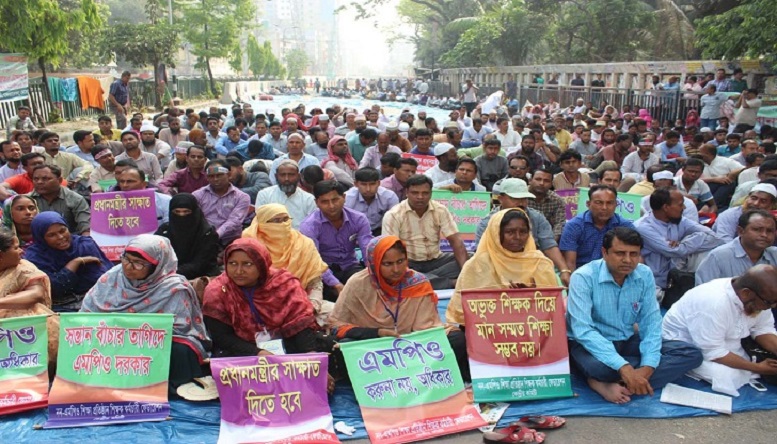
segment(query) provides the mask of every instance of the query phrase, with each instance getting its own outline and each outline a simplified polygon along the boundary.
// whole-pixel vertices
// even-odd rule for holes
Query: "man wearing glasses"
[[[663,320],[662,335],[664,340],[679,340],[691,343],[702,350],[704,362],[690,373],[711,383],[713,390],[736,396],[740,387],[761,376],[772,378],[777,374],[777,337],[772,310],[777,306],[777,266],[761,264],[751,268],[739,277],[715,279],[690,290],[669,310]],[[757,347],[766,351],[771,357],[758,362],[749,358],[745,348],[751,349],[750,338],[754,341]]]

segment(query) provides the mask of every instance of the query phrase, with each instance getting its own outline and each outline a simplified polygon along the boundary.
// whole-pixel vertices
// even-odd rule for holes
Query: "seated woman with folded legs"
[[[3,213],[3,225],[11,231],[18,239],[21,247],[24,251],[32,244],[33,240],[31,224],[34,218],[39,212],[36,202],[28,196],[24,195],[16,195],[6,203]]]
[[[173,314],[173,340],[170,365],[169,387],[172,392],[181,385],[208,374],[207,369],[203,368],[211,342],[206,331],[200,306],[194,290],[185,277],[176,273],[177,259],[169,241],[164,237],[153,235],[141,235],[132,239],[127,245],[120,264],[115,266],[99,279],[96,285],[86,294],[81,311],[97,313],[160,313]]]
[[[368,245],[365,257],[367,268],[359,272],[349,279],[339,296],[329,321],[338,340],[360,340],[381,337],[394,337],[443,325],[437,311],[437,297],[428,279],[422,274],[408,268],[407,250],[404,243],[397,236],[381,236],[373,239]],[[464,335],[459,329],[448,333],[448,337],[465,381],[470,379]]]
[[[56,312],[78,311],[85,294],[113,265],[102,252],[91,237],[71,234],[66,221],[60,214],[52,211],[46,211],[36,215],[32,222],[33,244],[25,251],[25,258],[47,274],[51,282],[53,304],[52,308]]]
[[[531,231],[529,217],[520,209],[515,208],[501,211],[492,216],[475,254],[465,264],[461,272],[453,295],[446,311],[446,319],[449,323],[464,324],[461,294],[462,290],[481,289],[497,289],[531,287],[558,287],[558,283],[552,261],[537,250]]]
[[[0,319],[18,317],[41,315],[55,315],[51,308],[51,291],[49,277],[39,270],[31,263],[21,258],[22,252],[17,237],[11,232],[5,229],[0,229]],[[58,349],[59,321],[58,316],[50,316],[47,321],[49,343],[48,350],[49,367],[55,366]]]
[[[323,335],[314,315],[313,307],[299,280],[288,271],[274,267],[269,251],[255,239],[241,238],[231,243],[224,252],[225,271],[209,283],[205,290],[203,305],[205,323],[213,338],[215,357],[241,356],[255,356],[269,354],[270,341],[281,339],[286,353],[332,352],[334,342]],[[330,374],[336,373],[336,368],[330,362]],[[330,390],[334,389],[334,381],[330,378]]]
[[[313,241],[296,230],[292,228],[287,208],[280,204],[267,204],[256,208],[256,215],[249,227],[243,231],[243,237],[257,239],[269,250],[274,267],[285,269],[299,279],[312,304],[319,323],[324,325],[335,304],[323,299],[323,284],[321,276],[328,268],[327,264],[322,260]]]

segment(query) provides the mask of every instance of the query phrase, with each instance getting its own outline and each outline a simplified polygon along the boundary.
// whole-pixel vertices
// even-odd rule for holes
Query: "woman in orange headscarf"
[[[358,340],[382,337],[394,337],[443,325],[437,310],[437,297],[428,279],[422,274],[409,268],[405,243],[395,236],[381,236],[373,239],[368,245],[365,257],[366,269],[352,276],[345,285],[328,320],[338,340]],[[469,379],[469,373],[464,335],[460,330],[455,330],[447,334],[465,381]]]
[[[323,300],[323,284],[320,276],[328,269],[327,265],[320,257],[313,241],[291,227],[291,220],[286,207],[280,204],[266,204],[257,208],[255,217],[250,226],[243,231],[242,238],[252,238],[257,240],[265,246],[271,255],[273,266],[286,270],[299,279],[302,286],[306,291],[320,323],[324,323],[334,307],[334,303]]]

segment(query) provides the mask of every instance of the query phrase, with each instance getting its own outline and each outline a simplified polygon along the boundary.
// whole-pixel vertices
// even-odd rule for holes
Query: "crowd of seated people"
[[[490,114],[451,112],[451,120],[440,124],[407,111],[390,118],[374,107],[361,111],[337,106],[307,113],[304,104],[276,115],[233,110],[234,125],[216,111],[197,113],[172,108],[148,122],[135,115],[126,130],[113,130],[110,116],[100,117],[98,130],[75,132],[73,148],[61,146],[57,133],[16,130],[1,145],[4,161],[0,173],[4,228],[0,229],[0,317],[71,311],[124,313],[159,312],[175,314],[170,390],[208,373],[207,357],[264,355],[268,341],[281,340],[287,353],[330,352],[330,383],[347,376],[336,342],[395,336],[444,325],[464,378],[469,379],[460,292],[484,288],[567,287],[565,303],[571,361],[595,391],[616,404],[650,393],[690,371],[713,384],[713,388],[730,393],[759,375],[777,375],[777,363],[750,363],[749,346],[777,354],[777,335],[771,310],[777,304],[775,226],[777,167],[774,129],[762,124],[759,132],[716,119],[703,119],[710,127],[647,125],[648,109],[639,117],[612,108],[590,109],[583,105],[511,115],[502,106]],[[91,193],[154,190],[158,230],[131,239],[117,264],[110,262],[90,235]],[[451,210],[434,199],[435,192],[493,192],[494,208],[478,225],[474,247],[464,242]],[[659,307],[677,275],[690,275],[695,283],[662,320]],[[636,222],[620,214],[619,192],[643,196]],[[568,221],[561,193],[585,187],[582,208]],[[445,289],[452,294],[444,322],[437,314],[437,293]],[[56,318],[50,321],[52,350],[56,350]],[[739,336],[753,339],[747,348],[730,342]],[[737,102],[761,105],[756,96]]]

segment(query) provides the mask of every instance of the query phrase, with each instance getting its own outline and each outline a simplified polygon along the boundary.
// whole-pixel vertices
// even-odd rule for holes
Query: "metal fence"
[[[106,100],[104,110],[94,108],[82,109],[80,94],[76,94],[76,102],[57,102],[53,105],[45,99],[45,94],[41,77],[29,80],[29,98],[24,100],[0,102],[0,129],[5,129],[9,119],[15,115],[19,106],[30,106],[33,111],[33,119],[39,127],[44,122],[48,123],[52,110],[56,109],[63,120],[70,120],[97,116],[108,113],[108,101]],[[209,92],[209,81],[204,78],[178,78],[170,94],[184,99],[192,99],[206,96]],[[155,107],[155,92],[156,84],[154,80],[132,79],[129,84],[129,88],[133,107]],[[221,90],[223,86],[220,79],[216,86]]]
[[[563,107],[574,106],[578,99],[582,99],[586,104],[591,103],[595,109],[603,108],[607,105],[611,105],[618,110],[623,110],[627,106],[634,114],[639,109],[647,109],[654,120],[658,120],[663,127],[666,122],[670,122],[669,127],[673,126],[676,119],[684,119],[688,111],[692,108],[698,109],[699,103],[698,96],[682,91],[665,91],[630,89],[562,86],[546,85],[526,85],[519,87],[517,98],[521,107],[528,102],[535,104],[539,102],[547,103],[552,99],[556,101]]]

